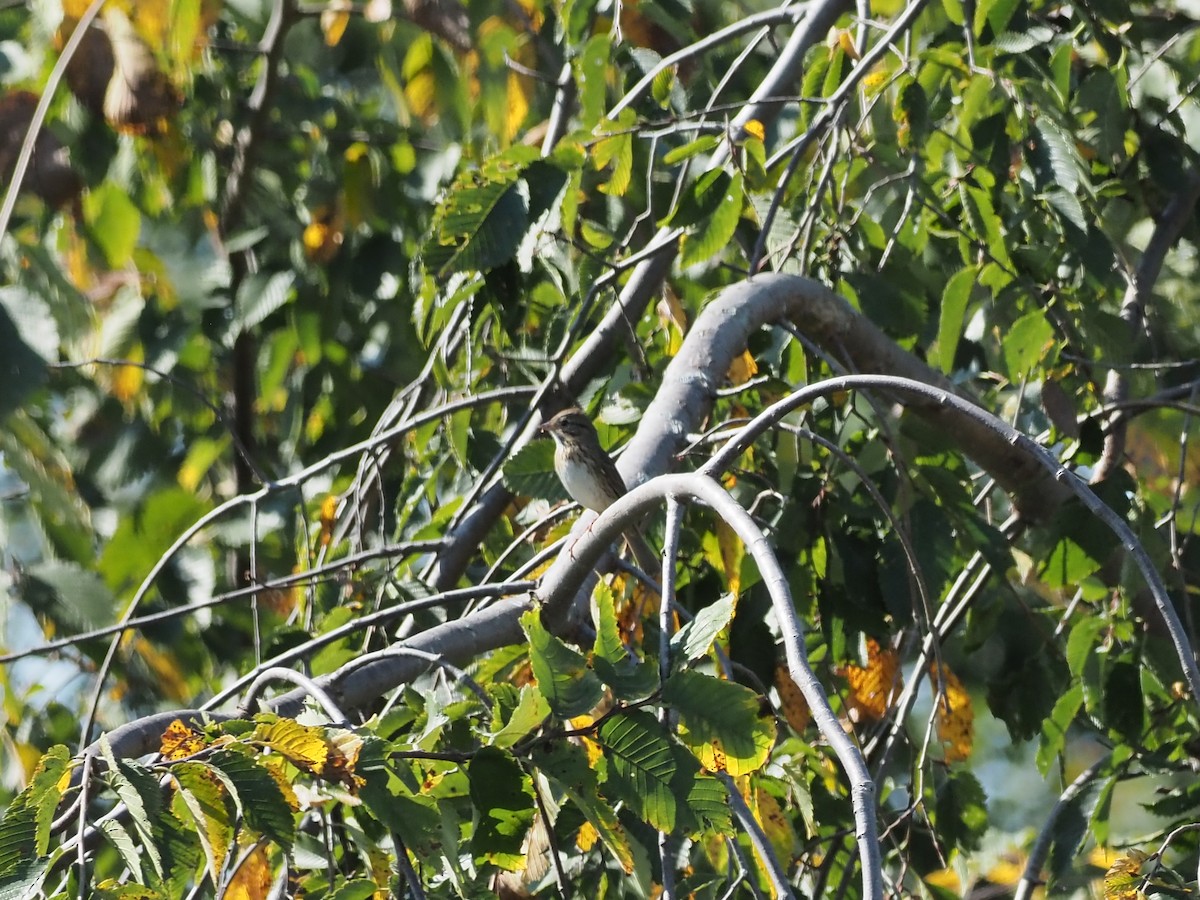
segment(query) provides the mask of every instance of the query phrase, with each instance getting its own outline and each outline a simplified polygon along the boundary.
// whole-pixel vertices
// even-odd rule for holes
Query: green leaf
[[[664,225],[668,224],[683,227],[699,225],[708,221],[728,193],[732,183],[732,176],[721,167],[704,173],[697,177],[690,190],[684,193],[680,202],[660,224]]]
[[[148,874],[143,872],[142,866],[141,853],[131,834],[118,819],[107,819],[100,822],[100,830],[117,851],[126,865],[132,872],[136,880],[143,882],[148,881]]]
[[[224,782],[249,827],[271,839],[286,852],[290,852],[295,836],[296,828],[295,817],[276,779],[261,763],[259,758],[231,749],[219,748],[213,752],[208,761],[216,775]]]
[[[996,213],[990,193],[980,188],[966,186],[965,181],[960,193],[963,198],[964,213],[971,227],[984,241],[989,252],[1001,266],[1009,269],[1013,267],[1000,217]],[[974,263],[974,253],[968,262]]]
[[[680,666],[704,657],[708,654],[720,632],[727,628],[732,621],[736,605],[736,597],[732,594],[725,594],[715,602],[701,609],[690,622],[686,623],[670,640],[673,666]]]
[[[550,713],[549,705],[542,693],[530,685],[522,685],[519,694],[519,700],[500,729],[491,734],[491,745],[502,749],[509,748],[540,726]]]
[[[1060,214],[1068,222],[1080,231],[1086,233],[1088,229],[1088,220],[1083,208],[1075,194],[1058,188],[1054,188],[1048,191],[1044,196],[1049,205]]]
[[[897,142],[901,150],[906,150],[923,145],[928,126],[929,112],[929,102],[924,90],[917,80],[908,80],[899,89],[896,103],[893,109],[893,117],[898,126]]]
[[[1047,189],[1051,188],[1073,194],[1079,189],[1082,164],[1072,138],[1054,122],[1047,117],[1039,118],[1033,130],[1034,141],[1030,159],[1032,166],[1039,177],[1039,186]]]
[[[390,749],[385,741],[368,738],[360,752],[356,773],[366,781],[359,788],[359,796],[369,812],[389,829],[399,834],[408,849],[416,855],[430,853],[441,843],[440,830],[442,816],[434,799],[417,793],[419,782],[413,779],[415,786],[410,787],[402,776],[402,767],[409,766],[406,761],[390,762],[388,756]]]
[[[208,508],[195,494],[184,490],[171,488],[157,491],[151,495],[141,509],[122,516],[112,537],[102,553],[97,566],[110,590],[119,592],[141,582],[182,531],[191,526]]]
[[[26,885],[41,872],[43,867],[32,863],[45,857],[50,848],[50,827],[54,819],[62,793],[61,786],[71,765],[69,752],[65,746],[55,745],[40,759],[27,787],[12,801],[0,822],[0,894],[6,883]]]
[[[724,784],[713,776],[697,771],[686,797],[687,806],[703,830],[730,836],[734,835],[732,814],[729,804],[728,794]],[[681,765],[677,754],[677,765]]]
[[[507,261],[513,257],[529,224],[527,197],[516,180],[510,182],[494,181],[476,187],[462,189],[452,194],[439,231],[426,247],[425,256],[426,266],[441,280],[456,272],[487,271]]]
[[[1102,564],[1095,556],[1070,537],[1064,535],[1055,545],[1042,568],[1042,573],[1049,586],[1061,588],[1078,584],[1099,569]]]
[[[49,560],[29,567],[21,586],[22,598],[35,610],[53,610],[57,620],[75,625],[81,631],[113,623],[116,602],[112,593],[96,573],[72,562]]]
[[[442,201],[435,213],[430,236],[423,248],[424,268],[440,280],[455,272],[488,271],[512,259],[530,226],[530,188],[520,177],[523,170],[538,157],[535,148],[516,146],[492,159],[480,170],[469,171],[459,176]]]
[[[764,713],[758,695],[745,686],[684,669],[673,674],[664,686],[662,700],[680,713],[681,723],[680,738],[699,759],[704,768],[710,771],[726,771],[734,777],[758,770],[766,763],[774,743],[776,731],[774,717]]]
[[[612,36],[608,33],[593,35],[585,45],[575,64],[577,69],[576,79],[579,86],[580,104],[580,122],[583,128],[593,128],[599,123],[605,111],[608,82],[608,65],[611,52]],[[577,8],[592,5],[582,0],[575,0],[571,5]]]
[[[153,868],[154,873],[160,878],[166,877],[162,856],[155,842],[155,822],[162,807],[162,796],[157,780],[149,770],[137,764],[115,758],[106,739],[102,737],[100,741],[101,754],[108,766],[107,777],[118,798],[127,808],[140,842]]]
[[[1109,667],[1104,683],[1103,699],[1104,723],[1122,742],[1135,745],[1141,742],[1145,727],[1145,704],[1142,691],[1139,667],[1129,660],[1118,660]]]
[[[670,166],[703,153],[707,153],[715,149],[721,140],[716,135],[704,135],[698,138],[671,150],[664,154],[662,161],[664,165]]]
[[[607,717],[599,728],[598,738],[610,761],[609,780],[617,779],[623,786],[622,795],[638,815],[654,828],[669,833],[674,830],[676,823],[676,799],[671,788],[676,766],[670,743],[663,731],[663,726],[647,713],[637,709]]]
[[[37,858],[38,829],[36,811],[28,801],[29,787],[17,797],[5,812],[0,824],[0,877],[6,877],[18,872],[23,861]]]
[[[363,878],[351,880],[330,895],[330,900],[370,900],[379,892],[380,886],[370,879]]]
[[[208,766],[200,762],[182,762],[174,765],[171,770],[178,786],[173,803],[173,812],[182,821],[186,821],[185,816],[190,817],[192,826],[199,839],[207,860],[212,884],[219,884],[227,857],[233,846],[232,817],[226,803],[226,795],[219,780],[214,778]]]
[[[537,609],[526,612],[521,618],[521,624],[529,641],[531,665],[540,690],[546,698],[552,711],[561,718],[571,718],[589,711],[595,707],[603,695],[603,686],[595,674],[587,667],[585,658],[546,630],[541,624],[540,613]]]
[[[1003,33],[1018,5],[1019,0],[979,0],[975,9],[973,30],[976,37],[982,36],[984,25],[990,25],[993,34],[998,35]]]
[[[952,847],[959,847],[970,852],[977,849],[988,825],[986,797],[980,783],[970,771],[959,769],[950,773],[943,784],[937,790],[935,809],[935,822],[940,836]]]
[[[720,198],[716,208],[706,222],[702,222],[698,230],[685,236],[681,257],[681,265],[686,267],[707,261],[727,246],[733,238],[741,213],[744,201],[743,176],[739,171],[731,179],[728,188]]]
[[[652,82],[651,89],[652,95],[655,101],[661,108],[666,109],[670,106],[671,95],[676,83],[676,76],[675,67],[671,66],[660,70],[655,76]]]
[[[1081,685],[1077,683],[1071,685],[1056,702],[1050,715],[1044,720],[1036,760],[1040,772],[1045,776],[1064,750],[1069,730],[1083,702],[1083,690]]]
[[[1067,641],[1065,658],[1072,675],[1077,680],[1081,677],[1089,659],[1092,655],[1099,636],[1106,628],[1104,621],[1098,616],[1083,616],[1071,628]]]
[[[952,372],[957,346],[963,332],[967,307],[973,287],[977,282],[979,274],[978,267],[971,266],[962,269],[949,278],[943,293],[939,317],[937,347],[938,352],[936,364],[945,373]]]
[[[90,235],[103,252],[110,269],[117,270],[124,268],[130,261],[139,239],[141,220],[140,212],[125,191],[113,183],[107,182],[90,189],[84,196],[84,211]]]
[[[11,870],[0,873],[0,900],[27,900],[31,897],[40,896],[38,889],[41,884],[49,864],[48,859],[31,856],[19,860]],[[5,836],[0,832],[0,845]]]
[[[557,164],[538,159],[532,162],[522,171],[521,182],[527,187],[529,195],[528,206],[528,213],[531,225],[536,225],[545,214],[555,208],[562,197],[570,178],[571,171],[563,167],[567,163]],[[563,158],[567,155],[561,152],[555,155],[555,160]]]
[[[598,187],[602,192],[614,197],[624,196],[632,180],[633,158],[633,118],[631,110],[624,110],[616,123],[605,119],[597,129],[600,134],[608,134],[594,144],[592,160],[596,170],[602,170],[611,163],[613,168],[609,180]]]
[[[592,595],[597,613],[597,631],[593,654],[593,666],[598,677],[611,688],[618,699],[626,701],[640,700],[650,695],[658,686],[657,667],[630,652],[621,638],[616,615],[612,590],[605,582],[599,582]]]
[[[1022,381],[1037,367],[1054,346],[1054,334],[1053,329],[1040,310],[1034,310],[1018,319],[1003,337],[1003,351],[1009,379],[1015,383]]]
[[[239,331],[247,331],[262,323],[269,316],[293,298],[292,287],[295,281],[295,271],[288,270],[270,273],[262,271],[254,273],[244,280],[238,290],[235,311],[235,320]]]
[[[539,498],[554,502],[570,499],[554,471],[554,444],[548,440],[539,440],[528,443],[509,458],[502,467],[505,484],[512,493],[519,496]]]
[[[536,810],[532,780],[511,755],[494,747],[484,747],[479,750],[469,764],[467,771],[470,784],[470,795],[479,820],[471,841],[472,852],[477,861],[485,861],[511,871],[521,868],[524,862],[522,843],[534,820]]]
[[[13,288],[2,288],[0,292],[0,421],[6,418],[11,411],[19,407],[28,395],[43,383],[46,377],[46,358],[27,342],[18,324],[21,320],[21,314],[17,312],[18,320],[14,321],[5,301],[12,299]],[[52,319],[39,317],[41,327],[53,335],[57,346],[57,337]]]

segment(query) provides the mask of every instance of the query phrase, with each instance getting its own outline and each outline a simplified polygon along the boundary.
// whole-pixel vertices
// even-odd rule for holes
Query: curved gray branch
[[[842,727],[825,691],[809,665],[804,640],[804,628],[798,616],[787,579],[770,542],[752,518],[716,481],[704,474],[662,475],[630,491],[596,518],[583,517],[568,540],[573,540],[546,573],[537,593],[553,619],[553,613],[570,604],[602,554],[632,521],[641,521],[667,498],[694,501],[709,507],[735,531],[756,563],[780,626],[790,675],[809,704],[813,720],[837,757],[848,777],[855,824],[855,833],[862,864],[863,898],[879,900],[883,897],[882,867],[875,806],[875,785],[860,749]]]
[[[703,421],[731,364],[745,350],[749,338],[758,328],[788,320],[822,348],[843,353],[856,371],[895,375],[924,383],[952,395],[958,392],[944,376],[895,343],[840,296],[817,281],[795,275],[762,274],[728,287],[700,313],[681,349],[665,370],[663,382],[618,465],[630,485],[670,469],[675,455],[686,445],[687,435]],[[944,434],[952,435],[962,451],[995,478],[1025,520],[1045,521],[1070,497],[1070,489],[1056,481],[1027,446],[1013,443],[988,426],[948,404],[912,395],[908,408]]]
[[[909,379],[883,375],[838,376],[803,388],[765,410],[706,462],[700,471],[713,475],[725,470],[767,427],[781,420],[791,411],[837,391],[872,388],[916,398],[954,410],[962,421],[955,426],[961,430],[966,422],[993,433],[995,438],[1021,451],[1061,486],[1072,494],[1117,537],[1144,579],[1170,637],[1194,703],[1200,708],[1200,673],[1195,654],[1154,561],[1126,522],[1090,489],[1082,479],[1029,437],[998,418],[947,390]]]

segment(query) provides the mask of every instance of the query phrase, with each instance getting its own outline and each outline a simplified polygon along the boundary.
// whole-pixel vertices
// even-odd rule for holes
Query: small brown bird
[[[602,512],[628,491],[624,481],[608,453],[603,449],[591,420],[578,408],[572,407],[557,413],[540,428],[555,440],[555,471],[569,496],[582,506],[596,512]],[[624,535],[639,566],[649,574],[656,575],[660,565],[659,559],[640,532],[630,528]]]

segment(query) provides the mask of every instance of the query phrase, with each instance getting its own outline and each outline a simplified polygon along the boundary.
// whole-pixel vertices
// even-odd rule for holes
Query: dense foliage
[[[1197,496],[1196,395],[1200,389],[1199,30],[1184,4],[1007,0],[824,0],[769,6],[700,0],[328,0],[39,0],[0,4],[0,496],[3,740],[0,894],[6,897],[527,896],[977,896],[1195,894],[1200,845]],[[592,414],[635,492],[602,516],[574,519],[536,426],[575,402]],[[670,563],[643,574],[618,561],[620,525],[637,518]]]

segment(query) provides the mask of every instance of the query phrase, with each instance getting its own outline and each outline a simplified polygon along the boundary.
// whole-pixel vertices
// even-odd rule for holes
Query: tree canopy
[[[775,5],[694,0],[43,0],[0,7],[0,582],[3,586],[0,897],[703,897],[1190,896],[1200,889],[1200,671],[1197,667],[1200,333],[1200,25],[1190,4],[1022,0],[812,0]],[[598,517],[568,504],[539,424],[571,404],[584,408],[631,491]],[[634,523],[663,555],[660,572],[624,561],[620,533]]]

